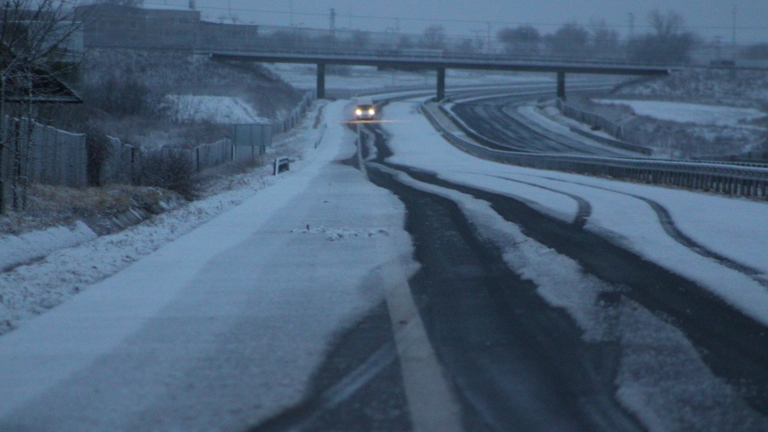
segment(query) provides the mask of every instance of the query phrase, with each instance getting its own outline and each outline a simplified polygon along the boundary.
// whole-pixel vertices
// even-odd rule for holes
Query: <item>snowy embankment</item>
[[[569,222],[586,215],[585,228],[655,263],[695,282],[745,314],[768,327],[768,226],[761,221],[768,220],[768,204],[764,203],[584,176],[510,166],[477,159],[451,146],[414,110],[412,104],[394,103],[385,108],[384,116],[391,121],[383,125],[392,136],[390,145],[394,155],[386,161],[436,173],[444,180],[514,197],[545,213]],[[454,200],[487,238],[498,244],[511,268],[537,285],[539,294],[553,306],[564,308],[584,330],[584,339],[597,343],[618,343],[622,346],[616,380],[618,399],[652,431],[718,430],[746,430],[738,425],[749,424],[768,427],[765,419],[755,412],[727,385],[711,372],[685,334],[661,317],[626,298],[609,308],[602,299],[604,294],[622,292],[626,287],[612,285],[589,274],[574,260],[529,238],[518,226],[503,219],[485,202],[456,191],[420,182],[400,173],[400,180],[412,186]],[[701,246],[693,249],[670,233],[679,233]],[[730,263],[725,263],[699,253],[701,249],[718,254]],[[733,263],[755,270],[746,272],[733,269]]]
[[[4,272],[18,265],[45,257],[52,252],[61,249],[76,246],[96,238],[98,236],[85,223],[78,221],[73,228],[55,227],[23,234],[18,236],[0,236],[0,272]]]
[[[663,101],[629,100],[593,99],[596,103],[612,105],[616,104],[629,106],[637,115],[645,116],[660,120],[709,126],[735,127],[750,121],[765,118],[768,114],[753,108],[743,108]]]
[[[174,95],[170,95],[165,97],[160,107],[160,111],[165,112],[173,121],[185,123],[190,122],[209,122],[218,124],[267,123],[271,120],[259,116],[256,110],[249,104],[238,97],[220,96]]]

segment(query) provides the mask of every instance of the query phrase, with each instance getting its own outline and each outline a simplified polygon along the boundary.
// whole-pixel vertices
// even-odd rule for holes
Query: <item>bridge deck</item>
[[[214,51],[204,51],[214,59],[282,63],[327,64],[397,67],[429,69],[453,69],[498,70],[536,72],[599,74],[622,75],[666,75],[670,72],[669,68],[663,67],[613,64],[577,63],[555,62],[516,61],[486,59],[461,59],[430,57],[381,56],[363,55],[274,53],[262,52]]]

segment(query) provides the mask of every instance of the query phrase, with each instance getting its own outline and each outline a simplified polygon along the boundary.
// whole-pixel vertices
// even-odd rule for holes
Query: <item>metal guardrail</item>
[[[478,157],[498,162],[533,168],[562,171],[636,181],[651,184],[668,185],[729,195],[751,197],[768,198],[768,166],[756,164],[731,164],[719,162],[696,162],[634,158],[617,158],[573,155],[525,153],[490,149],[464,139],[450,132],[433,114],[426,106],[422,105],[421,110],[438,131],[450,142],[461,150]]]

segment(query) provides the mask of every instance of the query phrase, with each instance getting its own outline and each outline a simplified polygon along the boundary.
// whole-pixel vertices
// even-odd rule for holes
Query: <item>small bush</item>
[[[87,125],[85,129],[86,137],[87,161],[87,177],[89,186],[101,186],[102,173],[105,163],[110,156],[110,146],[109,140],[106,134],[94,127]]]
[[[132,75],[122,78],[111,76],[98,83],[87,86],[84,90],[84,98],[86,102],[96,108],[118,117],[122,117],[134,115],[151,114],[156,104],[156,98],[148,86]]]
[[[743,57],[749,60],[768,60],[768,43],[759,43],[748,46],[743,52]]]
[[[144,155],[139,173],[138,183],[143,186],[159,187],[176,192],[188,200],[193,200],[200,194],[200,179],[197,174],[196,169],[188,152],[183,150],[165,148],[161,150],[150,152]]]

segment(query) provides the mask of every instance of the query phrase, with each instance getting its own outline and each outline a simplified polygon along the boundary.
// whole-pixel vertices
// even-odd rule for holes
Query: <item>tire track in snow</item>
[[[587,200],[577,195],[558,190],[533,183],[526,182],[501,176],[489,176],[538,188],[567,196],[577,202],[578,208],[577,213],[572,223],[575,227],[582,228],[586,225],[586,223],[592,212],[592,206]]]
[[[614,244],[595,233],[578,229],[566,222],[542,213],[523,202],[511,197],[447,181],[430,174],[407,167],[384,163],[389,167],[403,171],[418,181],[458,191],[490,203],[493,209],[505,219],[520,226],[524,234],[580,263],[585,271],[611,284],[632,288],[624,295],[656,313],[666,317],[705,353],[702,358],[714,373],[744,392],[744,397],[751,406],[764,414],[768,414],[768,372],[768,333],[766,327],[745,315],[695,283]]]
[[[431,340],[463,403],[466,430],[494,430],[635,431],[644,429],[616,401],[613,381],[617,347],[610,344],[587,344],[580,337],[582,330],[565,311],[550,306],[537,294],[535,285],[512,272],[504,261],[498,248],[480,237],[456,202],[437,193],[423,190],[398,176],[402,171],[385,164],[370,164],[373,182],[392,191],[405,203],[407,210],[406,228],[414,238],[415,256],[422,266],[410,283]]]
[[[614,193],[631,197],[644,202],[649,205],[656,214],[659,222],[667,235],[680,244],[695,253],[703,257],[714,260],[718,262],[726,267],[744,274],[756,282],[768,288],[768,280],[764,279],[765,273],[760,270],[739,262],[710,249],[693,239],[682,231],[676,224],[671,214],[668,209],[658,202],[642,196],[603,187],[577,182],[569,181],[542,176],[535,176],[543,179],[582,186]]]

